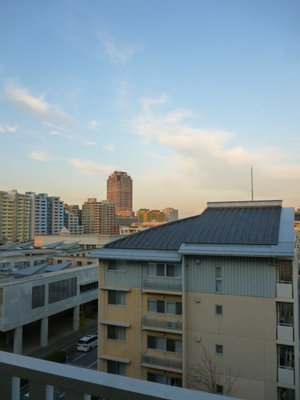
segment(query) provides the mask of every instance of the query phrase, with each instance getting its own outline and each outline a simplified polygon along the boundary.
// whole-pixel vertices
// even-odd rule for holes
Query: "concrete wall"
[[[54,314],[87,302],[97,299],[98,291],[94,290],[80,294],[80,285],[98,280],[98,267],[94,265],[90,267],[85,267],[53,273],[49,273],[21,279],[1,285],[4,292],[3,317],[0,317],[0,331],[7,331],[15,328]],[[48,287],[50,283],[73,278],[77,276],[77,295],[48,305]],[[45,285],[45,305],[36,309],[32,309],[32,287],[41,285]]]

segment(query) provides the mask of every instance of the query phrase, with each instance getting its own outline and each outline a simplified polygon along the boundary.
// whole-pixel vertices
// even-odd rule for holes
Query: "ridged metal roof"
[[[281,206],[255,207],[247,207],[207,208],[201,215],[180,220],[154,228],[139,232],[106,245],[105,248],[126,249],[153,250],[178,250],[182,243],[201,244],[225,244],[248,245],[274,245],[278,244],[279,227],[281,212]]]

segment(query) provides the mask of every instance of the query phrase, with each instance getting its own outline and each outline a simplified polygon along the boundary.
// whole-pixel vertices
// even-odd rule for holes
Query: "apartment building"
[[[162,223],[166,221],[166,218],[165,213],[159,210],[141,209],[138,210],[137,215],[138,222],[139,224],[143,224],[153,222],[158,222]]]
[[[55,196],[49,196],[47,199],[47,234],[50,235],[54,235],[59,234],[59,233],[62,229],[64,225],[64,212],[63,201],[61,201],[59,197]]]
[[[299,354],[298,267],[294,231],[294,209],[283,208],[281,201],[239,202],[208,203],[207,208],[201,215],[181,220],[137,233],[109,244],[93,254],[99,261],[99,319],[98,370],[176,386],[191,387],[191,376],[199,390],[203,390],[204,375],[199,374],[195,367],[198,363],[205,367],[203,360],[203,349],[208,356],[213,373],[213,390],[220,394],[226,394],[228,383],[235,382],[230,396],[250,400],[299,399]]]
[[[107,181],[107,198],[111,203],[115,205],[115,210],[117,215],[129,216],[133,215],[132,212],[132,180],[130,176],[128,176],[126,172],[116,171],[110,175]]]
[[[13,241],[13,209],[14,207],[13,200],[10,195],[6,192],[2,191],[0,191],[0,242],[2,241],[6,241],[10,243]]]
[[[173,208],[168,207],[168,208],[163,209],[162,211],[165,215],[165,221],[168,222],[172,222],[178,220],[178,210]]]
[[[64,210],[64,227],[67,228],[71,235],[76,234],[78,233],[78,217],[76,216],[71,212],[65,209]]]
[[[93,234],[114,235],[117,233],[116,228],[116,222],[115,205],[108,200],[104,200],[98,203],[96,198],[90,198],[82,205],[82,220],[84,228],[83,229],[84,234]]]

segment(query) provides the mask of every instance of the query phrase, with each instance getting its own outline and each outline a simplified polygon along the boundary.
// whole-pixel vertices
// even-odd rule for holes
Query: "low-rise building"
[[[294,234],[294,210],[282,207],[282,201],[243,202],[208,203],[207,208],[201,215],[184,219],[131,235],[107,245],[93,254],[99,261],[99,342],[98,346],[99,370],[141,379],[203,390],[204,374],[197,372],[197,363],[205,368],[205,354],[209,361],[208,373],[213,377],[212,390],[225,394],[234,383],[230,396],[246,399],[299,399],[299,348],[298,275],[297,250]]]

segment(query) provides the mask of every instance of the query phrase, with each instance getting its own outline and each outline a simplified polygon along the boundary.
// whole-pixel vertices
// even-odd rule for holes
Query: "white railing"
[[[143,280],[142,284],[142,288],[145,289],[155,290],[174,291],[182,291],[182,278],[176,277],[159,277],[149,276]]]
[[[173,358],[161,357],[148,354],[146,354],[146,353],[142,355],[142,364],[146,364],[156,366],[169,368],[178,370],[182,370],[182,360]]]
[[[58,388],[62,388],[65,394],[65,400],[86,400],[94,396],[98,398],[109,400],[161,400],[166,399],[173,400],[177,399],[194,400],[222,400],[224,397],[206,393],[164,385],[163,391],[162,385],[137,379],[127,378],[120,376],[52,362],[0,351],[0,376],[1,400],[20,400],[20,378],[29,380],[29,398],[33,400],[53,400],[53,387]]]
[[[142,327],[145,328],[153,328],[160,329],[173,330],[182,331],[182,322],[180,321],[169,320],[161,318],[162,319],[157,318],[153,318],[144,316],[142,319]]]

